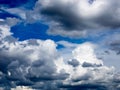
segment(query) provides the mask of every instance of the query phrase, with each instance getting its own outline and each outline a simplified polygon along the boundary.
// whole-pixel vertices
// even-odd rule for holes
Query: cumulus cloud
[[[61,88],[67,88],[67,90],[75,90],[73,89],[77,90],[81,89],[86,90],[93,89],[104,90],[108,90],[112,88],[115,89],[115,85],[112,85],[114,78],[113,80],[114,73],[113,75],[114,71],[114,67],[108,67],[102,64],[104,63],[99,59],[97,59],[97,56],[95,54],[94,49],[95,51],[95,46],[90,43],[85,43],[83,44],[82,44],[78,46],[74,49],[72,53],[73,57],[68,62],[68,64],[64,62],[64,57],[59,60],[60,61],[55,61],[58,69],[58,72],[60,72],[60,70],[64,70],[65,72],[69,73],[69,77],[65,79],[62,85],[61,84]],[[109,85],[110,85],[112,86],[110,87],[105,87]],[[83,52],[86,52],[87,50],[87,54]]]
[[[59,1],[53,0],[39,0],[36,4],[34,10],[34,11],[36,14],[40,14],[39,16],[50,24],[50,29],[48,30],[48,34],[57,35],[61,35],[65,37],[68,36],[66,37],[74,38],[87,36],[87,35],[99,32],[99,31],[110,30],[117,28],[119,28],[120,24],[119,26],[120,21],[119,16],[120,12],[119,11],[120,2],[119,1],[107,0],[63,0]]]
[[[72,53],[73,53],[73,57],[81,62],[82,65],[85,61],[86,62],[96,64],[102,64],[103,62],[102,61],[97,59],[95,53],[94,55],[94,50],[95,46],[93,44],[89,43],[84,43],[86,44],[82,44],[77,47]],[[86,52],[87,52],[87,53],[86,54]]]
[[[5,90],[10,90],[8,89],[14,90],[25,89],[29,90],[33,89],[46,90],[66,90],[81,89],[85,90],[94,89],[101,89],[106,90],[113,89],[119,89],[119,85],[120,81],[119,74],[114,74],[114,67],[108,67],[104,65],[102,60],[97,58],[95,51],[96,49],[96,45],[92,44],[93,43],[88,42],[81,44],[74,44],[63,41],[58,43],[64,45],[65,47],[62,52],[64,52],[63,51],[67,53],[66,48],[72,49],[70,53],[69,51],[67,58],[62,54],[58,53],[62,51],[57,51],[60,49],[56,49],[57,43],[56,43],[52,40],[42,40],[34,39],[22,41],[18,41],[16,38],[12,37],[12,33],[10,31],[11,24],[5,23],[0,25],[0,77],[0,87],[1,87]],[[15,20],[14,24],[17,23],[15,19],[11,17],[10,21]],[[4,19],[0,21],[4,22]],[[67,43],[66,46],[63,44]]]
[[[0,33],[2,37],[0,39],[2,40],[0,44],[0,72],[1,70],[0,86],[6,89],[7,88],[14,88],[17,86],[27,86],[31,87],[38,88],[37,82],[41,82],[42,84],[40,88],[45,88],[45,84],[44,81],[48,82],[49,81],[57,80],[61,80],[66,78],[67,74],[63,72],[59,73],[56,72],[56,66],[54,62],[54,60],[56,60],[58,55],[57,54],[56,45],[54,41],[50,40],[43,41],[41,40],[34,40],[18,41],[13,39],[13,41],[10,41],[8,37],[8,40],[6,37],[11,36],[12,38],[10,31],[10,26],[6,24],[7,25],[1,25],[1,32],[3,32],[7,31],[9,33]]]
[[[96,58],[95,60],[91,61],[91,58],[89,61],[89,53],[91,53],[91,50],[86,56],[86,60],[81,60],[85,58],[82,58],[78,59],[78,58],[73,52],[73,58],[71,62],[68,60],[69,63],[65,63],[64,58],[64,57],[57,55],[56,45],[53,41],[49,40],[43,41],[39,40],[35,40],[37,44],[31,44],[29,40],[25,41],[19,42],[18,41],[14,43],[7,43],[3,45],[3,48],[1,45],[0,64],[0,68],[1,74],[0,85],[9,88],[14,88],[19,90],[21,88],[29,90],[29,88],[33,89],[48,90],[59,90],[60,88],[67,89],[80,87],[79,88],[89,88],[87,89],[98,88],[98,87],[95,86],[99,86],[99,88],[104,87],[107,88],[106,86],[107,82],[111,82],[112,84],[112,80],[114,69],[113,67],[110,68],[103,65],[99,66],[83,67],[83,65],[85,61],[91,63],[89,64],[93,64],[95,63],[97,65],[102,62]],[[76,54],[82,56],[83,52],[81,55],[82,50],[83,51],[85,50],[84,45],[86,45],[86,43],[82,45],[81,45],[74,50],[81,48],[81,52],[79,52],[75,52],[78,53]],[[92,47],[88,44],[88,47]],[[119,77],[115,79],[119,80]],[[76,60],[73,59],[76,57]],[[23,86],[24,87],[19,87],[19,86]]]
[[[56,44],[52,41],[51,40],[43,41],[39,41],[38,39],[37,44],[33,45],[29,44],[28,45],[29,41],[19,42],[11,43],[7,43],[2,46],[1,45],[0,63],[0,70],[3,74],[1,79],[1,83],[3,80],[4,82],[0,84],[4,85],[8,85],[6,87],[10,86],[8,87],[12,88],[10,87],[21,86],[29,86],[33,88],[38,88],[38,85],[35,84],[38,82],[42,82],[41,88],[45,89],[45,82],[51,81],[51,83],[55,80],[61,80],[66,78],[67,76],[68,75],[64,72],[58,73],[56,72],[57,70],[56,66],[54,62],[57,58]],[[7,84],[8,83],[10,84]]]

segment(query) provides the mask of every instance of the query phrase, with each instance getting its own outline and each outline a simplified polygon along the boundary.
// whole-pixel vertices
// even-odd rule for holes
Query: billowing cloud
[[[0,68],[1,74],[0,85],[8,88],[18,88],[18,86],[28,86],[24,89],[30,90],[26,88],[28,87],[34,89],[49,90],[51,87],[51,90],[58,90],[61,88],[65,89],[65,88],[69,90],[69,88],[78,88],[76,87],[82,88],[89,88],[87,89],[96,88],[94,89],[103,87],[107,88],[106,85],[107,84],[112,83],[112,78],[114,75],[114,68],[112,67],[110,68],[105,66],[101,64],[101,66],[97,66],[83,67],[82,59],[80,59],[76,58],[76,61],[74,60],[73,59],[78,56],[74,56],[72,60],[74,62],[65,63],[64,58],[64,57],[57,55],[56,46],[56,45],[53,41],[49,40],[45,41],[35,40],[29,40],[27,41],[11,43],[8,43],[6,42],[1,49],[0,61]],[[88,57],[85,61],[87,62],[87,60],[91,64],[95,63],[98,64],[100,64],[96,62],[102,62],[96,59],[94,60],[96,61],[89,61],[89,53],[85,56]],[[83,48],[83,52],[85,43],[83,45],[78,48]],[[34,45],[30,42],[36,42]],[[80,51],[79,53],[78,51],[77,54],[81,55]],[[76,63],[81,63],[77,65],[76,64]],[[115,78],[118,80],[119,80],[119,78]],[[77,47],[75,50],[76,51]]]
[[[39,0],[36,4],[35,6],[34,13],[39,14],[40,14],[40,17],[50,23],[50,29],[48,30],[48,34],[56,35],[60,35],[66,37],[66,36],[71,38],[73,37],[75,38],[83,36],[83,37],[90,34],[97,33],[101,31],[107,30],[111,30],[116,28],[118,29],[120,25],[119,23],[120,23],[119,15],[120,13],[119,11],[120,3],[119,1],[107,0],[62,0],[58,1],[54,0]]]
[[[0,72],[1,70],[0,86],[2,86],[5,88],[14,88],[17,86],[30,86],[36,88],[38,88],[37,82],[41,82],[42,83],[41,88],[45,88],[45,84],[44,81],[48,82],[49,81],[57,80],[61,80],[66,78],[67,74],[63,72],[59,73],[56,72],[56,66],[54,62],[55,59],[56,61],[58,54],[57,56],[56,44],[51,40],[41,41],[43,40],[34,40],[18,41],[16,39],[12,39],[12,41],[8,38],[5,37],[12,37],[10,32],[9,25],[5,24],[7,25],[1,25],[1,36],[5,36],[0,38],[2,40],[0,46]],[[3,33],[7,31],[7,33]]]
[[[85,90],[94,89],[103,90],[116,89],[118,88],[115,88],[117,84],[117,86],[119,85],[114,82],[114,78],[112,78],[117,76],[113,74],[114,72],[114,67],[109,67],[105,66],[101,60],[96,57],[98,56],[96,56],[94,51],[96,47],[90,43],[83,43],[85,44],[81,44],[76,47],[72,52],[72,59],[70,56],[70,61],[69,59],[67,63],[65,63],[64,58],[64,57],[59,60],[60,61],[55,61],[58,69],[58,73],[62,68],[65,72],[69,73],[69,77],[68,78],[64,80],[63,85],[61,85],[61,88],[66,88],[68,90],[75,90],[73,89],[77,90],[81,89]],[[114,85],[111,83],[115,83],[115,85]],[[107,87],[109,85],[112,87]],[[88,52],[86,53],[83,52]],[[118,78],[117,80],[119,80]]]

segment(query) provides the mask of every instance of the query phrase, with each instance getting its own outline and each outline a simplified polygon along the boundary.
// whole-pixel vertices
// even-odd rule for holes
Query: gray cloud
[[[98,67],[102,66],[102,64],[96,65],[98,64],[93,64],[85,62],[81,65],[84,67]]]
[[[111,30],[116,28],[118,29],[120,25],[119,22],[120,24],[119,13],[120,15],[119,8],[120,3],[119,1],[105,0],[107,1],[101,0],[92,0],[94,1],[88,0],[75,1],[71,0],[60,1],[52,0],[46,0],[42,1],[40,0],[36,3],[35,10],[34,10],[37,14],[40,13],[40,16],[49,22],[50,22],[50,29],[48,30],[48,34],[57,35],[61,35],[66,37],[66,36],[71,38],[74,37],[79,37],[83,36],[83,37],[90,34],[97,33],[101,31],[107,30]]]
[[[107,37],[107,42],[106,40],[107,43],[105,44],[108,44],[109,48],[114,51],[118,54],[120,54],[120,38],[119,40],[120,35],[119,32],[117,32],[111,35],[112,38],[111,39]]]
[[[79,61],[75,60],[77,59],[73,59],[70,61],[68,61],[68,64],[73,65],[71,66],[76,67],[80,64]]]
[[[84,90],[107,90],[107,89],[104,85],[94,84],[82,84],[84,85],[79,85],[71,86],[73,85],[63,86],[63,87],[68,89],[66,90],[81,90],[79,89]]]

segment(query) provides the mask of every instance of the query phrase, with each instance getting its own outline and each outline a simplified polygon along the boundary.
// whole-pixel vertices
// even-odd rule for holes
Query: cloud
[[[82,60],[77,58],[76,57],[75,63],[73,59],[77,56],[74,57],[74,55],[71,64],[65,63],[64,58],[64,57],[57,55],[56,45],[53,41],[49,40],[44,41],[38,40],[27,40],[25,41],[17,41],[13,43],[9,43],[2,45],[4,46],[3,48],[1,44],[0,64],[1,77],[0,81],[2,82],[0,86],[4,85],[4,87],[12,88],[20,89],[17,87],[22,86],[24,87],[19,87],[26,89],[27,87],[33,89],[53,90],[58,90],[61,88],[69,90],[71,87],[72,88],[76,89],[77,87],[82,88],[90,88],[88,89],[106,87],[107,82],[111,82],[113,81],[109,81],[112,79],[114,68],[110,68],[102,65],[98,67],[93,66],[89,67],[83,67],[81,64],[82,64]],[[84,51],[84,45],[88,45],[92,50],[92,47],[87,44],[85,42],[85,44],[78,46],[75,50],[79,48]],[[99,62],[99,60],[95,59],[94,63]],[[88,60],[89,63],[91,64],[94,62]],[[80,55],[82,55],[81,52],[76,52]],[[89,53],[85,56],[87,57],[91,52],[87,52]],[[76,62],[80,64],[76,66]],[[37,42],[33,44],[31,42]],[[96,83],[99,81],[101,83]],[[119,80],[119,78],[115,79],[118,80]],[[83,62],[87,61],[87,60],[83,61]],[[89,58],[90,57],[86,58],[89,59]],[[105,84],[105,85],[102,84],[106,83]],[[74,66],[75,64],[75,68]]]
[[[120,54],[120,38],[119,40],[120,35],[119,32],[115,32],[117,33],[113,33],[112,35],[109,35],[114,38],[110,38],[107,36],[104,42],[107,42],[104,44],[107,44],[111,50],[115,51],[117,54]]]
[[[103,65],[101,64],[98,65],[85,62],[84,62],[82,66],[85,67],[98,67]]]
[[[88,42],[81,44],[78,45],[67,42],[60,42],[58,43],[65,46],[66,47],[62,49],[63,51],[56,49],[57,45],[53,40],[43,40],[33,39],[29,40],[19,41],[16,38],[12,37],[12,33],[10,32],[11,24],[5,23],[0,25],[0,55],[0,87],[1,87],[6,90],[9,89],[27,89],[52,90],[57,90],[64,89],[68,90],[77,89],[79,88],[88,90],[91,89],[104,89],[102,90],[109,89],[119,89],[119,84],[120,78],[118,77],[119,73],[115,74],[114,67],[108,67],[104,65],[102,60],[97,58],[97,56],[95,52],[97,46],[92,43]],[[13,24],[17,23],[15,19],[11,18],[11,22],[16,22]],[[62,54],[59,52],[66,52],[67,56]],[[69,48],[71,52],[70,53],[67,49]],[[3,22],[6,20],[0,20]],[[63,44],[67,43],[66,46]]]
[[[120,13],[119,10],[120,3],[119,1],[105,0],[75,0],[64,0],[59,1],[53,0],[45,0],[43,1],[39,0],[36,4],[34,10],[34,11],[36,14],[40,14],[41,19],[42,19],[48,22],[50,27],[47,33],[53,35],[60,35],[66,37],[74,38],[83,37],[90,35],[93,35],[93,33],[97,33],[106,30],[112,30],[116,28],[118,29],[119,27],[120,19],[118,18]]]
[[[97,59],[95,53],[94,55],[94,51],[95,45],[94,45],[90,43],[86,43],[88,42],[85,43],[80,45],[71,53],[73,53],[73,57],[78,60],[80,60],[78,61],[82,64],[85,62],[96,64],[102,64],[103,63],[102,60]],[[86,53],[87,51],[87,55]]]
[[[5,81],[4,82],[0,84],[4,85],[8,85],[6,87],[10,86],[8,87],[12,88],[10,87],[21,86],[29,86],[33,88],[36,84],[37,82],[41,82],[44,81],[42,86],[44,86],[45,82],[50,81],[51,81],[52,84],[52,81],[57,80],[61,80],[66,78],[67,74],[60,72],[62,73],[58,73],[57,74],[56,69],[57,71],[56,66],[53,61],[57,59],[57,55],[56,48],[55,50],[56,45],[53,41],[49,40],[45,41],[41,41],[37,40],[37,44],[33,45],[27,43],[29,43],[29,39],[28,41],[19,42],[11,43],[4,44],[2,48],[2,44],[1,46],[0,62],[0,71],[3,73],[1,81]],[[50,46],[52,47],[49,47]],[[37,86],[36,87],[37,89]]]
[[[114,66],[118,69],[116,70],[119,70],[119,63],[118,65],[120,56],[119,54],[120,50],[120,45],[119,40],[120,42],[119,36],[120,38],[119,30],[114,31],[116,32],[108,33],[107,35],[103,36],[103,39],[102,39],[96,43],[97,45],[97,50],[95,50],[95,52],[97,56],[97,58],[103,59],[101,60],[103,61],[105,65],[110,66]]]
[[[76,67],[80,64],[79,63],[76,59],[71,59],[73,60],[68,61],[68,64],[73,65],[71,66]]]
[[[72,43],[62,40],[64,41],[58,41],[57,44],[61,45],[67,48],[73,48],[78,46],[79,44]]]
[[[65,70],[63,71],[69,73],[69,77],[65,79],[63,83],[63,84],[59,87],[64,88],[68,90],[77,90],[81,89],[85,90],[94,89],[103,90],[116,89],[118,89],[114,87],[119,84],[113,85],[113,82],[114,84],[113,79],[114,81],[113,76],[116,76],[112,73],[114,73],[114,67],[109,67],[105,66],[101,60],[96,57],[98,56],[96,56],[94,51],[96,47],[90,43],[83,43],[85,44],[81,44],[75,48],[72,52],[73,58],[68,61],[68,65],[64,60],[64,57],[59,60],[60,61],[55,61],[58,69],[58,72],[60,72],[60,70]],[[78,63],[76,64],[80,63],[79,65],[75,66],[73,65],[75,65],[73,61],[75,60]],[[87,50],[87,54],[83,52],[86,52]],[[107,87],[109,85],[112,87]],[[118,78],[117,80],[119,80]]]
[[[2,87],[5,89],[9,89],[13,88],[13,90],[18,88],[20,86],[24,86],[20,88],[27,87],[38,89],[37,88],[46,90],[48,88],[57,88],[56,84],[57,81],[61,82],[64,79],[68,77],[68,74],[65,72],[60,71],[58,74],[56,66],[54,61],[57,60],[58,56],[55,42],[51,40],[44,40],[46,41],[39,40],[35,40],[17,41],[14,37],[10,36],[12,35],[10,32],[10,28],[9,24],[4,24],[6,25],[1,25],[1,32],[3,33],[0,33],[2,37],[1,39],[0,48],[0,70],[1,74],[0,83],[0,87]],[[13,39],[7,38],[5,37],[11,37],[15,39]],[[46,85],[48,86],[50,87],[46,87]],[[51,86],[48,85],[52,84],[51,85]],[[14,22],[14,17],[13,20]],[[41,82],[41,87],[40,85]],[[7,30],[7,34],[6,32]]]

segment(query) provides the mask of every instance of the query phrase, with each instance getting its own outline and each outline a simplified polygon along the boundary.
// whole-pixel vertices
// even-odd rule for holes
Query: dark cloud
[[[116,41],[114,41],[110,43],[110,49],[114,50],[114,52],[115,50],[117,54],[120,54],[120,41],[118,40]]]
[[[73,59],[70,61],[68,61],[68,64],[73,65],[71,66],[76,67],[80,64],[79,61],[75,60],[77,59]]]
[[[67,90],[108,90],[104,85],[94,84],[82,84],[84,85],[79,85],[71,86],[73,85],[63,86],[63,88],[67,88]]]
[[[40,17],[41,16],[49,22],[50,22],[50,28],[48,32],[48,34],[56,35],[60,35],[66,37],[66,36],[71,38],[74,37],[88,36],[91,33],[93,35],[92,33],[97,33],[101,31],[108,30],[112,30],[116,28],[118,29],[120,25],[120,20],[118,19],[119,15],[119,6],[120,2],[118,1],[111,1],[113,0],[108,1],[100,0],[102,1],[95,0],[77,1],[70,0],[62,1],[48,0],[50,1],[42,1],[40,0],[36,3],[35,10],[36,13],[40,13]],[[111,11],[110,9],[111,7]]]
[[[69,13],[66,13],[67,9],[63,8],[64,6],[63,7],[59,6],[55,8],[54,9],[54,5],[53,7],[45,8],[44,7],[41,11],[41,14],[46,15],[44,16],[49,17],[50,20],[55,20],[56,22],[60,22],[60,26],[69,31],[69,30],[78,29],[78,27],[81,31],[84,27],[85,29],[85,25],[82,23],[79,22],[83,19],[82,18],[80,19],[74,15],[75,14],[71,12],[73,11],[69,11]],[[80,25],[79,25],[75,23],[80,23]]]
[[[94,64],[86,62],[85,62],[81,65],[84,67],[99,67],[103,65],[101,64]]]

